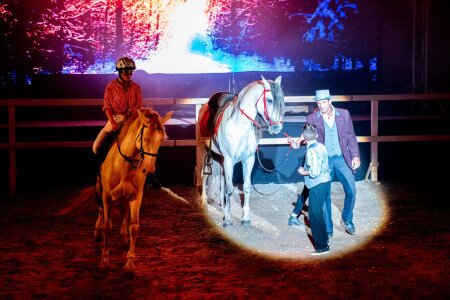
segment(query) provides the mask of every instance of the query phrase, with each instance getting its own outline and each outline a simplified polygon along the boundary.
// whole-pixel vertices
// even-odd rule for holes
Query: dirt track
[[[299,258],[274,258],[243,249],[227,239],[206,219],[197,203],[198,197],[197,188],[186,186],[170,186],[171,191],[189,201],[191,205],[185,205],[164,190],[146,190],[144,203],[141,212],[141,229],[137,244],[137,270],[133,276],[123,271],[127,248],[119,244],[120,221],[115,219],[114,235],[111,239],[111,265],[108,271],[99,271],[101,245],[93,243],[92,232],[97,210],[91,204],[64,218],[54,217],[53,213],[68,205],[78,190],[56,190],[45,193],[24,195],[15,199],[2,198],[0,220],[0,298],[9,299],[39,298],[64,299],[97,298],[101,299],[208,298],[286,298],[290,297],[313,298],[319,297],[334,298],[449,298],[450,247],[448,192],[441,192],[438,186],[422,185],[408,186],[383,183],[375,189],[386,196],[386,205],[389,209],[389,216],[380,230],[359,248],[342,241],[351,238],[336,228],[331,247],[340,255],[318,259],[303,259],[300,254],[305,252],[299,248]],[[286,225],[287,215],[292,208],[290,202],[294,192],[283,185],[280,189],[286,195],[283,206],[289,210],[285,213],[278,207],[280,223],[279,235],[287,234],[298,238],[297,243],[309,251],[313,249],[305,238],[305,232],[295,231]],[[366,224],[362,218],[355,223],[361,235],[353,238],[362,238]],[[254,214],[262,218],[264,211],[256,209],[258,200],[253,200]],[[241,230],[239,222],[235,222],[234,231]],[[254,218],[254,231],[258,228],[258,218]],[[381,224],[378,217],[374,224]],[[267,185],[267,189],[278,186]],[[339,209],[338,202],[334,209]]]

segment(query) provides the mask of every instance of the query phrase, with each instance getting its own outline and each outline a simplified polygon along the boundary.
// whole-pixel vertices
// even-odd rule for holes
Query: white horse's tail
[[[87,207],[86,202],[91,201],[89,208],[94,206],[91,204],[95,203],[97,195],[96,194],[96,187],[94,186],[89,186],[80,191],[79,193],[68,206],[55,213],[55,216],[64,216],[72,212],[76,209],[83,205]],[[85,211],[84,209],[81,211]]]

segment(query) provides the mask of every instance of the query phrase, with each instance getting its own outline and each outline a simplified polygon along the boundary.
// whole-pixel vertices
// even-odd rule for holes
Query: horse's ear
[[[270,86],[269,82],[265,79],[263,75],[261,75],[262,81],[264,85],[265,89],[266,89],[270,90]]]
[[[161,123],[164,124],[172,117],[173,113],[173,111],[168,112],[161,120]]]
[[[281,85],[281,80],[282,76],[278,76],[275,80],[275,84],[276,82],[280,87]]]
[[[149,120],[140,110],[137,110],[138,115],[141,120],[144,124],[146,124],[150,121]]]

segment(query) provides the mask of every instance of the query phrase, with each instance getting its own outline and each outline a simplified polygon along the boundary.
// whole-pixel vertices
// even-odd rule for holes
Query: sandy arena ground
[[[264,196],[253,190],[251,198],[252,228],[246,229],[240,225],[240,204],[233,201],[234,228],[224,229],[221,223],[221,212],[213,205],[208,207],[208,213],[198,204],[200,196],[195,186],[171,186],[158,190],[146,188],[140,214],[140,229],[136,247],[136,271],[131,274],[124,271],[128,246],[120,242],[119,232],[121,221],[114,215],[110,254],[110,267],[104,271],[100,269],[101,244],[93,242],[93,231],[97,211],[94,203],[87,203],[64,217],[55,216],[55,212],[69,205],[82,188],[60,189],[23,194],[17,197],[1,197],[0,209],[0,299],[274,299],[300,298],[305,299],[448,299],[450,276],[450,212],[448,203],[450,192],[440,184],[406,184],[358,182],[355,213],[356,236],[347,235],[339,225],[339,212],[342,206],[342,192],[338,183],[332,186],[334,234],[329,255],[311,258],[309,254],[313,248],[305,230],[288,227],[287,220],[301,185],[268,184],[255,186]],[[233,199],[239,199],[237,188]]]
[[[311,232],[308,221],[304,221],[305,215],[299,218],[309,225],[302,227],[296,227],[288,226],[288,218],[293,209],[293,204],[297,199],[297,195],[302,191],[304,182],[296,184],[275,184],[255,185],[251,192],[250,210],[251,212],[252,228],[247,228],[240,225],[242,212],[241,203],[242,192],[236,187],[233,193],[231,205],[232,217],[234,225],[232,228],[223,228],[222,223],[223,214],[220,206],[215,203],[208,204],[207,213],[216,229],[238,245],[262,255],[276,258],[311,259],[310,253],[314,250],[311,240]],[[383,198],[377,185],[369,181],[357,181],[357,199],[354,210],[354,223],[357,230],[357,235],[348,235],[340,225],[340,217],[343,206],[344,192],[340,183],[334,182],[331,189],[334,236],[330,241],[331,252],[328,256],[340,256],[365,244],[377,233],[386,219],[387,212]]]

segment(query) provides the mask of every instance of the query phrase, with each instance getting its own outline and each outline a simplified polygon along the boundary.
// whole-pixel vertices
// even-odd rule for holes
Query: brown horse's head
[[[156,155],[157,155],[160,144],[166,137],[164,125],[172,116],[173,112],[169,112],[162,119],[157,112],[151,109],[141,109],[134,112],[125,123],[119,135],[120,147],[125,150],[126,148],[126,153],[133,153],[134,167],[142,169],[144,173],[151,173],[155,172]]]
[[[150,109],[142,109],[137,111],[138,118],[141,124],[137,130],[140,131],[135,142],[136,147],[144,156],[144,160],[142,166],[146,173],[154,173],[155,171],[156,156],[158,152],[161,142],[167,138],[163,124],[172,117],[173,111],[168,113],[162,118],[160,117],[158,113]]]

